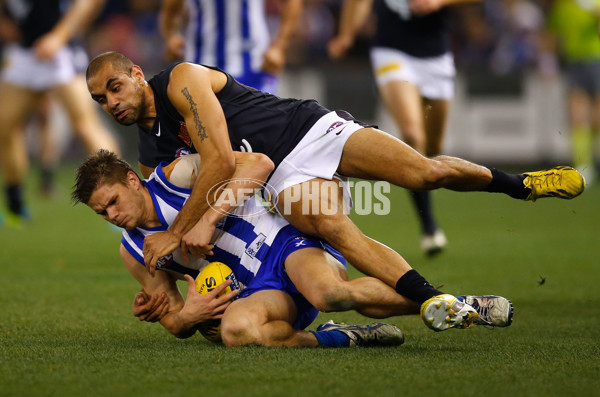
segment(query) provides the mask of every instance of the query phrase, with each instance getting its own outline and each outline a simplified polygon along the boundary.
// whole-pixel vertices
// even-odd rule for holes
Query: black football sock
[[[17,215],[21,215],[23,210],[23,203],[22,190],[21,185],[6,185],[6,194],[8,202],[9,211]]]
[[[395,288],[398,293],[420,304],[433,297],[444,293],[436,289],[428,282],[415,270],[411,269],[400,278],[397,283]]]
[[[410,191],[413,201],[417,210],[418,214],[421,224],[423,234],[427,234],[432,235],[437,230],[437,226],[433,218],[431,203],[431,192],[427,191]]]
[[[521,174],[510,174],[494,168],[489,168],[492,173],[492,181],[484,191],[502,193],[504,193],[516,199],[526,199],[531,190],[525,187],[523,180],[525,179],[525,175]]]

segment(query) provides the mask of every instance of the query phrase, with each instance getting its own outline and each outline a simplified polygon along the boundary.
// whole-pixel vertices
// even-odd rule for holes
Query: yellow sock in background
[[[572,140],[573,162],[574,167],[581,171],[581,168],[588,167],[593,167],[592,146],[592,133],[591,128],[581,127],[579,128],[574,128],[572,132]]]
[[[592,130],[589,128],[582,127],[584,128],[576,128],[572,130],[572,143],[573,165],[584,177],[588,185],[594,182],[596,178],[596,174],[594,166],[592,138]]]

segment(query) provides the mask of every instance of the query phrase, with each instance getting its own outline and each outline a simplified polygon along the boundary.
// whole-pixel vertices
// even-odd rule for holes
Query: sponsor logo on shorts
[[[295,247],[298,247],[305,246],[306,242],[306,239],[302,237],[299,237],[294,239],[295,240],[299,240],[295,242]]]
[[[338,121],[334,123],[327,129],[326,134],[327,134],[337,128],[344,124],[344,122]],[[336,134],[339,135],[339,134],[340,133]]]

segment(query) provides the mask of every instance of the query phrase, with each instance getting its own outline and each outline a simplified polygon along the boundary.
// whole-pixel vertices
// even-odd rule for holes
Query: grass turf
[[[364,232],[402,253],[410,264],[443,290],[455,294],[500,294],[514,301],[516,318],[511,328],[490,330],[482,327],[470,330],[435,333],[427,329],[417,316],[389,318],[406,332],[406,343],[399,348],[345,349],[271,349],[256,347],[229,349],[209,343],[199,336],[179,341],[155,324],[141,323],[131,316],[131,303],[138,286],[121,264],[118,254],[120,235],[85,206],[72,207],[67,199],[73,180],[73,169],[65,166],[60,175],[60,192],[52,202],[38,197],[33,179],[28,187],[28,200],[34,220],[20,230],[0,226],[0,295],[2,306],[0,325],[0,396],[124,396],[229,395],[268,396],[347,395],[408,396],[449,395],[532,396],[595,395],[600,387],[600,298],[598,294],[600,251],[600,186],[592,186],[579,199],[568,201],[546,199],[533,203],[518,202],[500,194],[434,192],[435,211],[451,242],[446,252],[431,260],[420,253],[417,221],[405,190],[391,189],[392,213],[387,216],[352,216]],[[363,324],[372,321],[354,313],[321,314],[310,329],[329,319]]]

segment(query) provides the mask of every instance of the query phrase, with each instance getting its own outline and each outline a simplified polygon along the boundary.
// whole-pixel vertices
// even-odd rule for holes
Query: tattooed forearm
[[[200,138],[201,142],[208,137],[206,130],[199,118],[197,106],[186,86],[182,91],[183,95],[185,96],[188,101],[190,105],[190,109],[193,115],[195,126],[198,133],[198,137]]]

